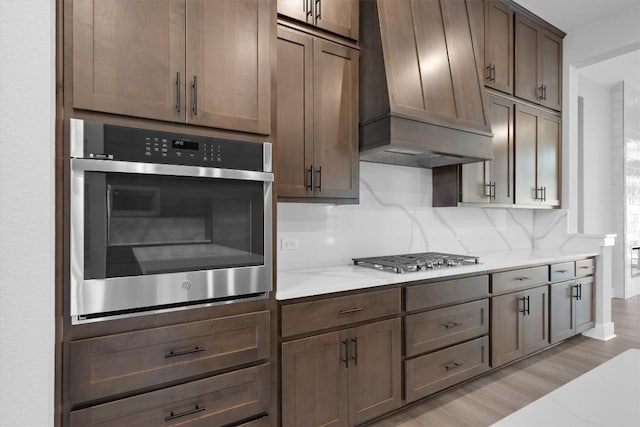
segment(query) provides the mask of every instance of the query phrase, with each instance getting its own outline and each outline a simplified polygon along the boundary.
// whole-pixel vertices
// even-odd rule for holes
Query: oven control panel
[[[82,157],[100,159],[135,162],[183,165],[259,171],[264,171],[264,149],[262,143],[217,138],[110,125],[84,121],[84,128],[85,137]]]

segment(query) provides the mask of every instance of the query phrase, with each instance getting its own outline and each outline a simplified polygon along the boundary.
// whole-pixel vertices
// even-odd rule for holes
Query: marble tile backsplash
[[[428,251],[467,253],[496,250],[522,249],[534,247],[534,211],[526,209],[487,209],[467,207],[432,208],[432,170],[389,165],[360,162],[360,205],[341,205],[290,203],[278,203],[278,269],[282,271],[306,268],[350,264],[352,258],[370,256]],[[298,248],[294,250],[282,250],[282,239],[297,239]],[[563,220],[550,218],[551,224]]]

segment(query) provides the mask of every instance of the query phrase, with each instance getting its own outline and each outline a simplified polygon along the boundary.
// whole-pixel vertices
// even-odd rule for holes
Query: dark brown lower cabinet
[[[405,361],[406,389],[406,400],[410,402],[424,397],[477,375],[489,369],[489,340],[487,335],[479,338]]]
[[[575,280],[552,284],[550,288],[550,339],[551,343],[558,342],[591,328],[594,324],[593,295],[593,277],[592,276]]]
[[[268,411],[270,400],[269,394],[270,384],[270,364],[265,364],[171,387],[71,412],[70,423],[71,427],[102,426],[147,426],[151,427],[164,426],[214,426],[225,425],[240,421],[254,415],[259,415]]]
[[[549,345],[549,293],[548,286],[544,285],[533,289],[496,296],[491,298],[492,324],[491,328],[492,368],[499,366],[541,349]]]
[[[335,332],[327,333],[288,342],[282,343],[282,425],[296,427],[319,426],[345,426],[356,425],[393,410],[401,406],[401,320],[397,318]]]

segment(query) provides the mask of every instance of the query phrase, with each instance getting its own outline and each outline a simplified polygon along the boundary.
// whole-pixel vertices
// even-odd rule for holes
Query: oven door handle
[[[275,176],[270,172],[252,171],[204,167],[181,165],[155,164],[108,160],[84,159],[71,158],[71,167],[74,172],[94,171],[99,172],[108,172],[140,174],[163,175],[193,177],[230,179],[252,181],[273,182]]]

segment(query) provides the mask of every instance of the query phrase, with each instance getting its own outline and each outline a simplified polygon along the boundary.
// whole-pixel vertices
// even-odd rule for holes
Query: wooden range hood
[[[360,160],[367,161],[430,168],[492,159],[492,137],[483,90],[484,85],[479,72],[477,51],[472,34],[467,2],[459,0],[370,0],[361,2],[360,129]]]

